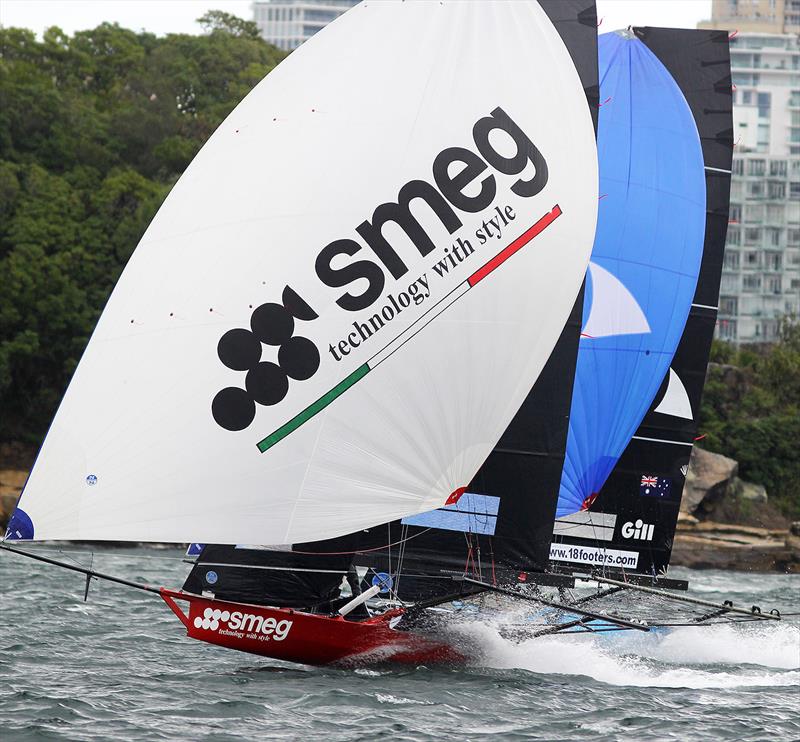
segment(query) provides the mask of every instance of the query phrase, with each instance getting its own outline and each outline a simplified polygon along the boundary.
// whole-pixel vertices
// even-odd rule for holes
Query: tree
[[[55,27],[46,30],[40,42],[30,30],[0,27],[0,334],[0,439],[41,440],[101,311],[123,267],[170,188],[197,151],[239,100],[286,55],[259,38],[255,24],[216,10],[201,18],[205,36],[175,34],[162,38],[106,23],[70,36]]]
[[[220,32],[229,34],[234,37],[257,39],[260,37],[258,26],[254,22],[244,20],[225,12],[217,10],[211,10],[206,13],[200,18],[196,20],[203,28],[206,33],[211,33]]]

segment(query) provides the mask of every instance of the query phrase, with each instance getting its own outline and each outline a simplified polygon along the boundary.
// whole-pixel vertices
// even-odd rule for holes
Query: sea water
[[[183,627],[157,596],[106,583],[92,582],[88,602],[83,602],[83,576],[2,552],[0,560],[0,740],[171,740],[296,739],[363,740],[392,737],[392,741],[445,739],[552,740],[800,740],[800,625],[795,618],[786,621],[674,629],[665,633],[626,632],[591,636],[544,637],[513,644],[492,624],[469,628],[485,652],[480,666],[459,669],[415,668],[342,669],[296,666],[218,648],[185,638]],[[733,599],[737,605],[800,611],[800,577],[732,572],[675,570],[673,576],[690,579],[693,595],[715,601]],[[188,568],[175,550],[97,548],[92,556],[84,546],[54,556],[137,581],[178,587]]]

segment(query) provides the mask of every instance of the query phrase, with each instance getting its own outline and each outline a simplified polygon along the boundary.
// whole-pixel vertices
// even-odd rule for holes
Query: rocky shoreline
[[[671,563],[696,569],[711,568],[766,572],[800,573],[800,523],[791,523],[770,504],[767,492],[762,486],[741,480],[738,475],[738,463],[732,459],[694,447],[687,476],[673,548]]]
[[[791,524],[770,505],[767,494],[763,487],[742,481],[738,476],[738,464],[733,460],[695,447],[688,474],[672,554],[671,564],[699,569],[709,568],[767,572],[800,573],[800,523]],[[34,455],[23,447],[4,444],[0,446],[0,528],[4,529],[27,477]]]
[[[696,520],[690,516],[680,518],[674,541],[671,564],[698,569],[729,569],[762,572],[800,573],[800,535],[784,529],[772,529]]]

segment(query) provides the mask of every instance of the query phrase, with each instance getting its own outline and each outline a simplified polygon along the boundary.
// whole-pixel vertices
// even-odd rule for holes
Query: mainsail
[[[538,3],[384,2],[358,5],[301,47],[254,89],[222,124],[180,179],[146,232],[112,294],[44,442],[9,530],[9,538],[288,543],[331,537],[438,507],[469,483],[525,399],[556,344],[580,290],[593,239],[597,205],[596,145],[583,82],[555,24]]]
[[[663,571],[668,564],[684,480],[693,443],[716,314],[727,221],[732,149],[731,90],[728,38],[726,32],[641,28],[630,39],[608,34],[601,38],[601,70],[616,60],[602,53],[622,47],[657,61],[663,71],[679,90],[693,121],[681,120],[700,144],[703,161],[687,172],[676,158],[669,165],[690,191],[701,172],[705,205],[699,253],[685,251],[679,269],[693,277],[690,302],[679,296],[650,268],[641,270],[636,285],[629,287],[649,325],[653,325],[653,303],[668,297],[667,332],[680,342],[663,346],[645,396],[632,384],[632,372],[622,370],[631,360],[619,352],[612,368],[593,367],[597,380],[590,380],[580,362],[598,342],[591,337],[582,339],[571,425],[577,429],[568,451],[551,554],[554,564],[562,566],[579,563],[651,574]],[[605,88],[610,78],[601,79],[601,96],[612,98],[601,112],[599,143],[602,194],[608,190],[603,177],[607,167],[603,123],[619,101],[619,91]],[[671,142],[661,131],[652,131],[651,151],[641,151],[632,166],[648,167],[655,152],[663,152]],[[664,238],[663,220],[650,225],[657,250],[655,260],[672,259],[676,248]],[[621,446],[609,451],[595,445],[598,435],[590,430],[592,424],[604,435],[616,435]],[[603,239],[607,200],[610,207],[615,196],[611,193],[602,202],[595,252]],[[605,406],[581,405],[587,387],[606,398]],[[640,337],[643,349],[653,355],[653,328],[630,337]],[[673,215],[677,223],[686,230],[691,214],[688,203]],[[626,326],[642,321],[630,308],[617,318]],[[634,388],[638,391],[637,404],[645,403],[641,417],[629,411]],[[625,382],[612,399],[615,380]],[[630,76],[633,82],[650,85],[642,77]],[[667,112],[659,109],[659,122],[667,121]],[[589,268],[593,279],[596,260],[594,256]]]

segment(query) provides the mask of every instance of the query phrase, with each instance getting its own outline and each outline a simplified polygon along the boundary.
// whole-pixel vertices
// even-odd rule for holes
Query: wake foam
[[[568,635],[536,638],[518,642],[505,639],[499,632],[500,625],[477,623],[461,625],[459,631],[481,646],[483,653],[481,665],[499,669],[522,669],[537,673],[587,676],[607,684],[646,687],[720,688],[786,686],[800,684],[800,626],[785,624],[753,625],[726,625],[653,631],[647,634],[636,632],[617,632],[593,635]]]

